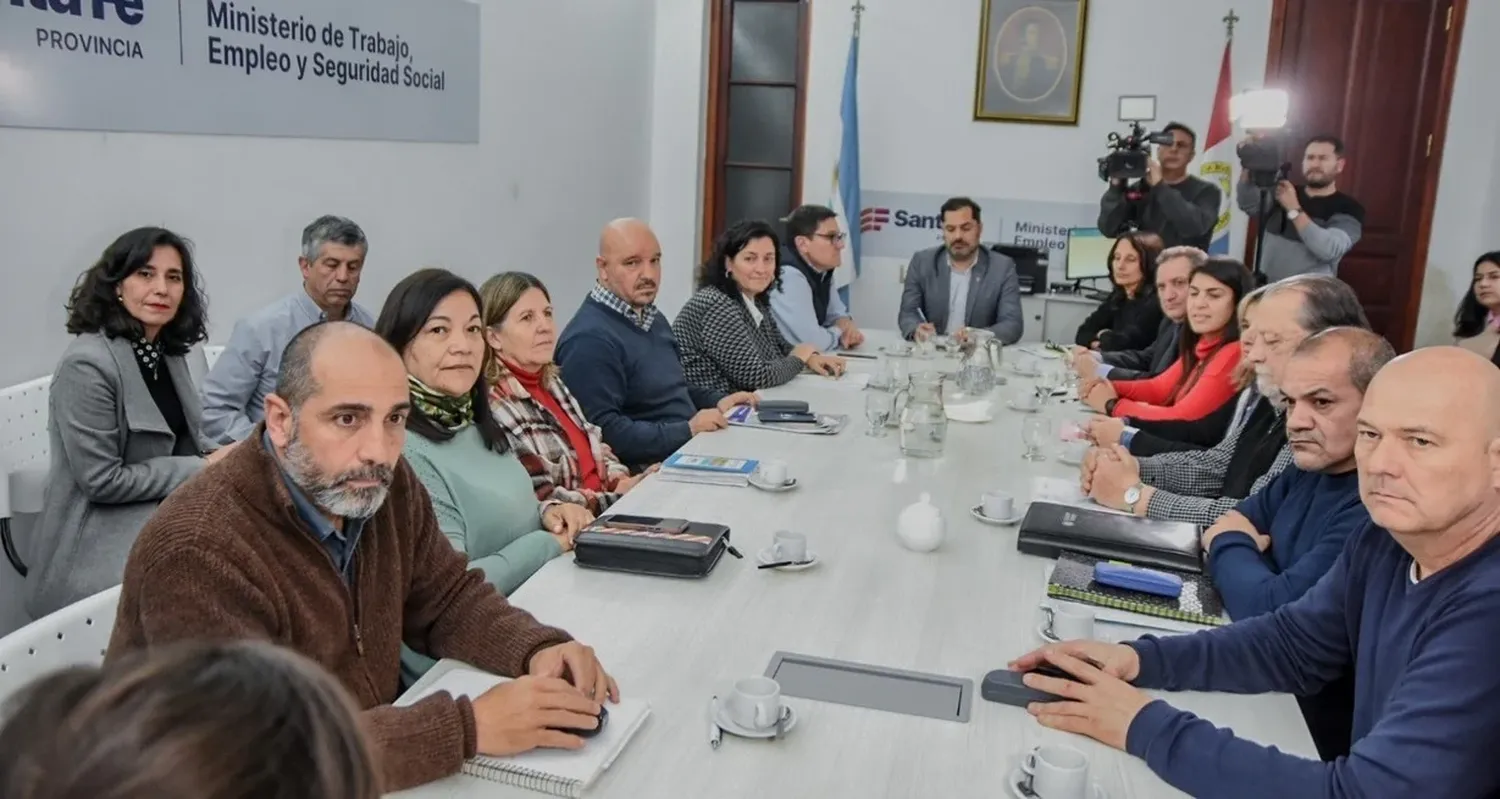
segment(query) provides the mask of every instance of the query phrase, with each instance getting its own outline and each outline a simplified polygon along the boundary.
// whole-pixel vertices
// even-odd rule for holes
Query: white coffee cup
[[[759,472],[761,481],[772,486],[782,486],[788,481],[788,466],[784,461],[776,460],[762,461],[759,467]]]
[[[1015,508],[1014,499],[1010,493],[997,490],[985,493],[982,497],[982,511],[985,517],[992,519],[1008,520],[1013,517]]]
[[[808,553],[807,540],[805,534],[788,531],[778,531],[773,538],[772,555],[775,562],[789,562],[800,563],[807,560]]]
[[[773,679],[759,676],[741,679],[736,682],[725,707],[729,719],[742,728],[757,731],[769,729],[779,720],[782,706],[780,685]]]
[[[1041,799],[1086,799],[1089,784],[1087,756],[1077,748],[1061,745],[1045,745],[1035,747],[1023,758],[1021,768],[1026,773],[1028,786],[1033,794]]]
[[[1092,608],[1076,604],[1060,602],[1043,608],[1048,618],[1044,629],[1054,638],[1062,641],[1073,640],[1088,640],[1094,638],[1096,615]]]

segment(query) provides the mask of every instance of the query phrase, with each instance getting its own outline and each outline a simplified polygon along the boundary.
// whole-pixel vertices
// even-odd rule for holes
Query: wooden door
[[[1363,204],[1366,214],[1362,240],[1341,262],[1338,275],[1356,289],[1374,328],[1402,350],[1411,348],[1417,318],[1440,159],[1465,0],[1276,0],[1272,18],[1266,84],[1290,91],[1292,138],[1302,142],[1312,135],[1331,133],[1345,141],[1347,164],[1338,186]],[[1286,154],[1289,161],[1300,166],[1300,144]]]

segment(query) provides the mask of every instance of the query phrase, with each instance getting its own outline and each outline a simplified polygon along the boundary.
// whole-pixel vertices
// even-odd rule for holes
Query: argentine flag
[[[847,236],[843,267],[834,271],[835,286],[847,307],[849,300],[849,286],[858,275],[860,266],[860,226],[851,222],[860,213],[859,148],[857,89],[859,34],[857,21],[851,37],[840,105],[840,150],[833,172],[831,208],[837,213],[840,230]]]

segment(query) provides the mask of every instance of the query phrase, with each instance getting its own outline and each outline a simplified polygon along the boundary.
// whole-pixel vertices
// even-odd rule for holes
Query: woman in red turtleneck
[[[516,454],[533,478],[540,499],[554,499],[586,506],[596,514],[603,511],[642,478],[632,475],[603,442],[598,428],[587,421],[579,405],[563,383],[553,359],[556,335],[552,304],[545,286],[533,275],[511,271],[491,278],[481,287],[483,321],[488,341],[497,356],[488,376],[490,410],[509,437]]]
[[[1157,376],[1142,380],[1090,381],[1079,387],[1084,402],[1099,413],[1139,420],[1196,420],[1219,408],[1236,393],[1234,373],[1241,356],[1236,309],[1242,297],[1250,291],[1253,280],[1241,262],[1217,256],[1191,272],[1187,316],[1188,326],[1181,337],[1178,360]]]

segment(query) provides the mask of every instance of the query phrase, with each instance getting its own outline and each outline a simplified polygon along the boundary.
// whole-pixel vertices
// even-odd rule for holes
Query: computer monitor
[[[1104,236],[1097,228],[1080,228],[1069,228],[1067,239],[1067,248],[1065,270],[1066,280],[1075,281],[1108,278],[1110,274],[1109,254],[1115,240],[1111,237]]]

